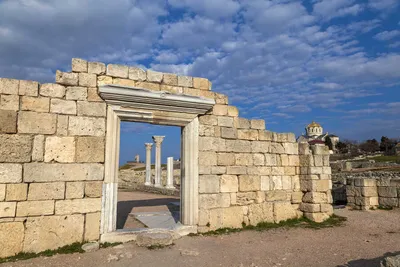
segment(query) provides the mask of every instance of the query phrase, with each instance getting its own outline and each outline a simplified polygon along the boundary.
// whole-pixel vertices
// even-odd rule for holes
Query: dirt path
[[[260,266],[347,266],[358,267],[379,266],[380,257],[387,253],[400,253],[400,210],[390,211],[375,211],[369,212],[342,210],[337,210],[336,214],[348,217],[348,221],[341,227],[321,229],[320,230],[299,228],[287,229],[278,229],[261,232],[253,231],[246,231],[229,235],[201,237],[186,237],[176,241],[174,246],[158,250],[149,250],[145,248],[139,248],[130,243],[114,248],[102,249],[92,253],[54,256],[50,258],[40,258],[14,263],[8,263],[3,265],[16,267],[29,266],[57,266],[61,267],[82,266],[91,266],[95,267],[108,266],[197,266],[201,267],[210,266],[255,267]]]

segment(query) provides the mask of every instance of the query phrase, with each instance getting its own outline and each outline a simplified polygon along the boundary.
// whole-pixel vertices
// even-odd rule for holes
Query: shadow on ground
[[[378,267],[380,266],[380,262],[385,258],[391,256],[395,256],[400,255],[400,251],[396,251],[398,252],[390,252],[386,253],[382,256],[376,258],[370,259],[361,259],[350,261],[346,264],[337,266],[338,267]]]
[[[162,206],[166,205],[171,212],[176,211],[175,209],[168,204],[172,202],[176,202],[178,200],[175,198],[161,198],[157,199],[141,200],[119,201],[117,207],[117,229],[121,229],[124,228],[125,223],[129,215],[132,211],[133,208],[138,207]]]

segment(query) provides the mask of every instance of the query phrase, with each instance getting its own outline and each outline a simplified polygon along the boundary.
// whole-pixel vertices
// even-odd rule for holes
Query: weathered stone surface
[[[85,164],[60,164],[32,163],[24,164],[24,182],[42,182],[65,181],[81,181],[102,180],[103,176],[104,168],[102,164],[89,163]]]
[[[223,166],[231,166],[235,164],[235,154],[231,153],[218,153],[217,156],[217,164]]]
[[[378,187],[378,193],[379,197],[397,198],[397,188],[395,187],[384,187],[380,186],[382,187]]]
[[[303,202],[308,203],[326,203],[328,202],[328,198],[326,193],[316,192],[308,192],[304,194],[303,198]]]
[[[174,86],[163,84],[161,84],[160,89],[162,91],[171,92],[169,93],[177,94],[181,94],[183,93],[183,89],[182,87]]]
[[[239,191],[243,192],[248,191],[256,191],[261,190],[261,183],[260,176],[244,175],[240,175],[239,178]]]
[[[221,137],[227,139],[236,139],[238,138],[238,134],[236,129],[235,128],[221,127]]]
[[[379,205],[386,207],[398,207],[399,205],[399,199],[397,198],[380,197],[379,197]]]
[[[89,87],[87,90],[87,100],[91,102],[102,102],[103,100],[99,95],[97,91],[97,87]]]
[[[121,65],[115,64],[108,64],[107,67],[106,74],[109,76],[120,78],[128,78],[128,66]]]
[[[235,207],[223,208],[219,208],[210,210],[210,229],[229,228],[240,228],[242,227],[243,219],[243,211],[242,207],[238,206],[233,206]]]
[[[217,116],[209,115],[202,115],[204,116],[200,116],[199,119],[200,124],[208,125],[212,125],[214,126],[218,124],[218,118]]]
[[[226,150],[229,152],[249,153],[251,152],[251,146],[250,141],[240,140],[226,140]]]
[[[85,182],[85,196],[91,198],[95,198],[100,197],[102,196],[102,192],[103,182],[101,181],[96,181],[92,182]]]
[[[66,185],[66,190],[65,195],[66,199],[73,199],[75,198],[79,199],[84,197],[84,193],[85,183],[83,182],[67,182]]]
[[[66,214],[87,213],[97,212],[101,211],[101,198],[84,198],[82,199],[62,200],[56,201],[55,208],[55,214],[58,215]]]
[[[230,205],[230,195],[231,194],[228,193],[224,194],[200,194],[199,197],[199,209],[210,209],[222,207],[229,207]]]
[[[63,98],[66,90],[64,86],[57,84],[48,83],[46,84],[41,84],[40,89],[40,95],[42,96],[56,98]]]
[[[220,185],[219,176],[215,175],[201,175],[199,178],[199,192],[202,193],[218,193],[220,188]]]
[[[47,97],[38,97],[22,96],[21,99],[21,110],[33,111],[40,112],[49,112],[50,103],[50,99]]]
[[[284,154],[285,152],[283,145],[281,143],[271,142],[270,151],[271,153],[276,154]]]
[[[199,154],[199,165],[202,166],[213,166],[217,165],[217,153],[213,152],[208,152],[200,151]]]
[[[246,153],[237,153],[239,154],[235,154],[235,165],[238,166],[252,166],[253,164],[253,158],[252,154]]]
[[[105,146],[104,137],[78,137],[77,139],[76,152],[76,161],[79,162],[104,162],[104,156]]]
[[[76,242],[80,242],[83,240],[84,222],[84,215],[71,215],[67,216],[46,216],[42,217],[28,218],[26,225],[25,236],[23,248],[24,252],[38,252],[50,249],[54,249]]]
[[[88,62],[85,60],[78,58],[72,58],[72,71],[75,72],[88,72]]]
[[[139,233],[136,239],[136,244],[141,247],[160,246],[166,246],[171,245],[173,241],[173,237],[172,234],[168,233],[160,233],[147,232],[143,233]]]
[[[238,177],[235,175],[222,175],[220,179],[220,192],[238,192]]]
[[[19,87],[19,95],[34,96],[38,96],[39,83],[35,81],[24,80],[20,80]]]
[[[239,115],[239,111],[238,111],[237,107],[233,106],[228,106],[228,116],[235,117],[237,117]]]
[[[233,127],[233,118],[229,117],[221,116],[217,116],[218,126],[227,127]]]
[[[252,129],[265,130],[265,122],[264,120],[260,120],[252,119],[250,122],[251,127]]]
[[[320,212],[320,204],[303,203],[301,203],[300,208],[303,212],[306,212],[311,213]]]
[[[57,123],[57,127],[56,134],[59,136],[64,136],[68,135],[68,116],[66,115],[58,115]]]
[[[50,111],[51,113],[66,114],[71,115],[75,115],[77,114],[76,101],[68,100],[55,99],[51,99]]]
[[[7,185],[6,194],[6,201],[23,201],[27,199],[27,192],[28,184],[9,184]]]
[[[16,202],[0,202],[0,218],[10,218],[15,217],[16,207]],[[0,225],[1,227],[1,222]]]
[[[285,202],[275,202],[274,205],[274,218],[276,223],[280,223],[278,222],[283,221],[290,219],[297,218],[297,213],[294,209],[290,202]]]
[[[6,190],[6,184],[0,184],[0,202],[1,202],[5,200]]]
[[[24,238],[24,226],[23,222],[11,222],[7,223],[0,223],[0,258],[10,257],[15,255],[22,251],[22,246]],[[1,214],[1,209],[0,212]]]
[[[78,106],[77,104],[78,110],[78,116],[90,116],[105,117],[106,115],[106,104],[104,103],[94,102],[78,101]]]
[[[31,136],[23,135],[12,135],[0,134],[0,162],[29,162],[31,157],[30,157],[32,145],[32,140]],[[9,165],[4,165],[7,166]]]
[[[247,168],[244,166],[227,166],[227,174],[235,174],[237,175],[242,174],[246,174],[247,172]]]
[[[258,140],[258,135],[259,135],[257,130],[249,129],[241,129],[237,130],[238,135],[238,139],[249,140]]]
[[[89,241],[99,240],[100,230],[100,221],[101,213],[99,212],[95,212],[97,213],[90,213],[86,214],[85,225],[85,229],[84,240]]]
[[[97,75],[104,74],[105,74],[106,70],[106,67],[104,63],[96,62],[88,62],[88,73],[97,74]]]
[[[159,83],[144,82],[138,81],[136,82],[135,83],[135,87],[139,88],[148,89],[146,90],[160,91],[160,87],[161,88]]]
[[[399,267],[400,265],[400,255],[395,255],[397,256],[392,256],[386,257],[380,262],[380,266],[383,267]]]
[[[56,72],[56,83],[64,85],[70,85],[74,86],[78,85],[78,73],[74,73],[62,72],[58,70]]]
[[[16,133],[17,131],[17,113],[16,111],[8,110],[0,110],[0,133]]]
[[[20,164],[0,163],[0,183],[20,183],[22,180],[22,165]]]
[[[75,156],[75,137],[65,137],[51,136],[46,138],[45,147],[45,154],[44,161],[47,162],[55,161],[56,162],[74,162]]]
[[[315,222],[320,223],[321,223],[326,220],[329,219],[330,215],[326,213],[322,213],[318,212],[319,213],[314,213],[304,212],[304,216],[309,219]]]
[[[228,110],[227,105],[223,105],[218,104],[214,105],[212,110],[212,114],[218,116],[226,116],[228,114]]]
[[[135,81],[129,79],[117,78],[113,78],[112,83],[116,85],[122,86],[126,86],[135,87],[136,84]]]
[[[264,202],[264,203],[257,204],[253,204],[249,205],[249,212],[248,216],[249,220],[249,224],[254,226],[262,222],[274,222],[274,213],[273,211],[274,205],[272,202],[268,203],[269,202]]]
[[[163,79],[163,74],[164,73],[155,71],[149,70],[148,69],[146,74],[147,76],[147,81],[152,82],[154,82],[161,83],[161,82]]]
[[[200,137],[199,140],[199,150],[202,151],[225,151],[226,149],[225,140],[221,139],[222,138],[208,137]]]
[[[65,183],[63,182],[55,182],[51,183],[31,183],[29,187],[28,198],[28,200],[47,200],[64,199],[65,189]]]
[[[56,130],[57,116],[56,114],[40,113],[33,112],[27,111],[20,111],[18,117],[18,133],[23,133],[46,134],[54,134]]]
[[[194,77],[193,78],[193,87],[199,89],[206,90],[210,90],[210,87],[209,80],[204,78]]]
[[[69,123],[68,128],[69,132],[71,135],[80,136],[84,135],[95,136],[104,136],[105,134],[105,120],[104,118],[82,117],[79,116],[75,117],[71,116],[69,119]]]
[[[19,96],[17,95],[1,95],[0,98],[0,109],[3,110],[11,110],[18,111],[19,109]]]
[[[187,87],[193,87],[193,78],[189,76],[178,76],[178,86]]]
[[[266,191],[266,200],[269,201],[290,201],[291,199],[291,193],[290,191],[282,190],[271,190],[270,188],[270,191]]]
[[[32,157],[32,161],[43,161],[44,159],[44,135],[35,135],[33,143]]]
[[[88,95],[86,87],[81,87],[75,86],[73,87],[67,87],[66,92],[66,99],[69,100],[86,100]]]
[[[97,79],[97,85],[99,86],[104,85],[108,85],[113,84],[113,78],[109,76],[98,76]]]
[[[145,81],[146,79],[146,71],[143,70],[143,69],[136,67],[129,67],[129,79],[140,81]]]
[[[86,252],[93,252],[99,250],[100,246],[101,245],[97,242],[91,242],[83,244],[81,248]],[[86,231],[85,233],[85,238],[86,236]],[[86,225],[85,223],[85,227],[86,229]],[[83,240],[87,240],[86,238]],[[94,240],[96,240],[95,238]]]
[[[50,215],[54,214],[54,200],[46,200],[44,201],[30,201],[18,202],[17,205],[17,211],[16,216],[20,217],[33,216]]]
[[[226,167],[222,166],[212,166],[211,169],[211,174],[226,174]]]
[[[0,94],[7,94],[14,95],[18,95],[19,85],[19,80],[4,78],[0,78]]]
[[[249,129],[250,127],[250,120],[243,118],[238,117],[234,119],[234,123],[236,128],[241,129]]]

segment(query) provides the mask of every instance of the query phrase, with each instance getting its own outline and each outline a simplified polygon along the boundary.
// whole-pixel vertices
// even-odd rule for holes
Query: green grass
[[[374,162],[395,162],[400,163],[400,156],[379,156],[377,157],[369,158],[376,161]]]
[[[294,228],[298,227],[305,228],[319,229],[339,226],[343,224],[347,219],[344,217],[333,215],[328,219],[321,223],[317,223],[310,220],[304,217],[297,219],[291,219],[277,223],[262,222],[257,224],[256,226],[247,225],[243,225],[243,228],[222,228],[204,233],[200,234],[191,234],[188,236],[196,236],[201,235],[206,236],[223,235],[228,234],[235,233],[248,230],[263,231],[279,228]]]
[[[170,245],[153,245],[146,247],[150,250],[157,250],[173,246],[175,244],[173,243]]]
[[[118,245],[122,244],[122,242],[118,242],[114,243],[104,242],[106,243],[101,243],[100,246],[100,248],[103,248],[114,247]]]
[[[379,205],[377,208],[377,209],[382,210],[393,210],[393,207],[389,206],[385,206]]]

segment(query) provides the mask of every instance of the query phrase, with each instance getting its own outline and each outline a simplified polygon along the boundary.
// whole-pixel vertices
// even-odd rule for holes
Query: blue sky
[[[291,131],[301,135],[306,124],[313,120],[320,122],[326,131],[336,134],[344,138],[361,140],[381,136],[400,137],[400,10],[400,0],[314,0],[306,1],[284,0],[112,0],[53,0],[0,0],[0,76],[43,81],[54,81],[55,69],[69,70],[71,57],[80,57],[89,60],[136,65],[155,70],[209,78],[213,83],[213,90],[228,95],[231,104],[239,107],[241,117],[266,119],[267,129],[279,132]],[[143,128],[135,129],[131,127],[124,130],[136,135]]]

